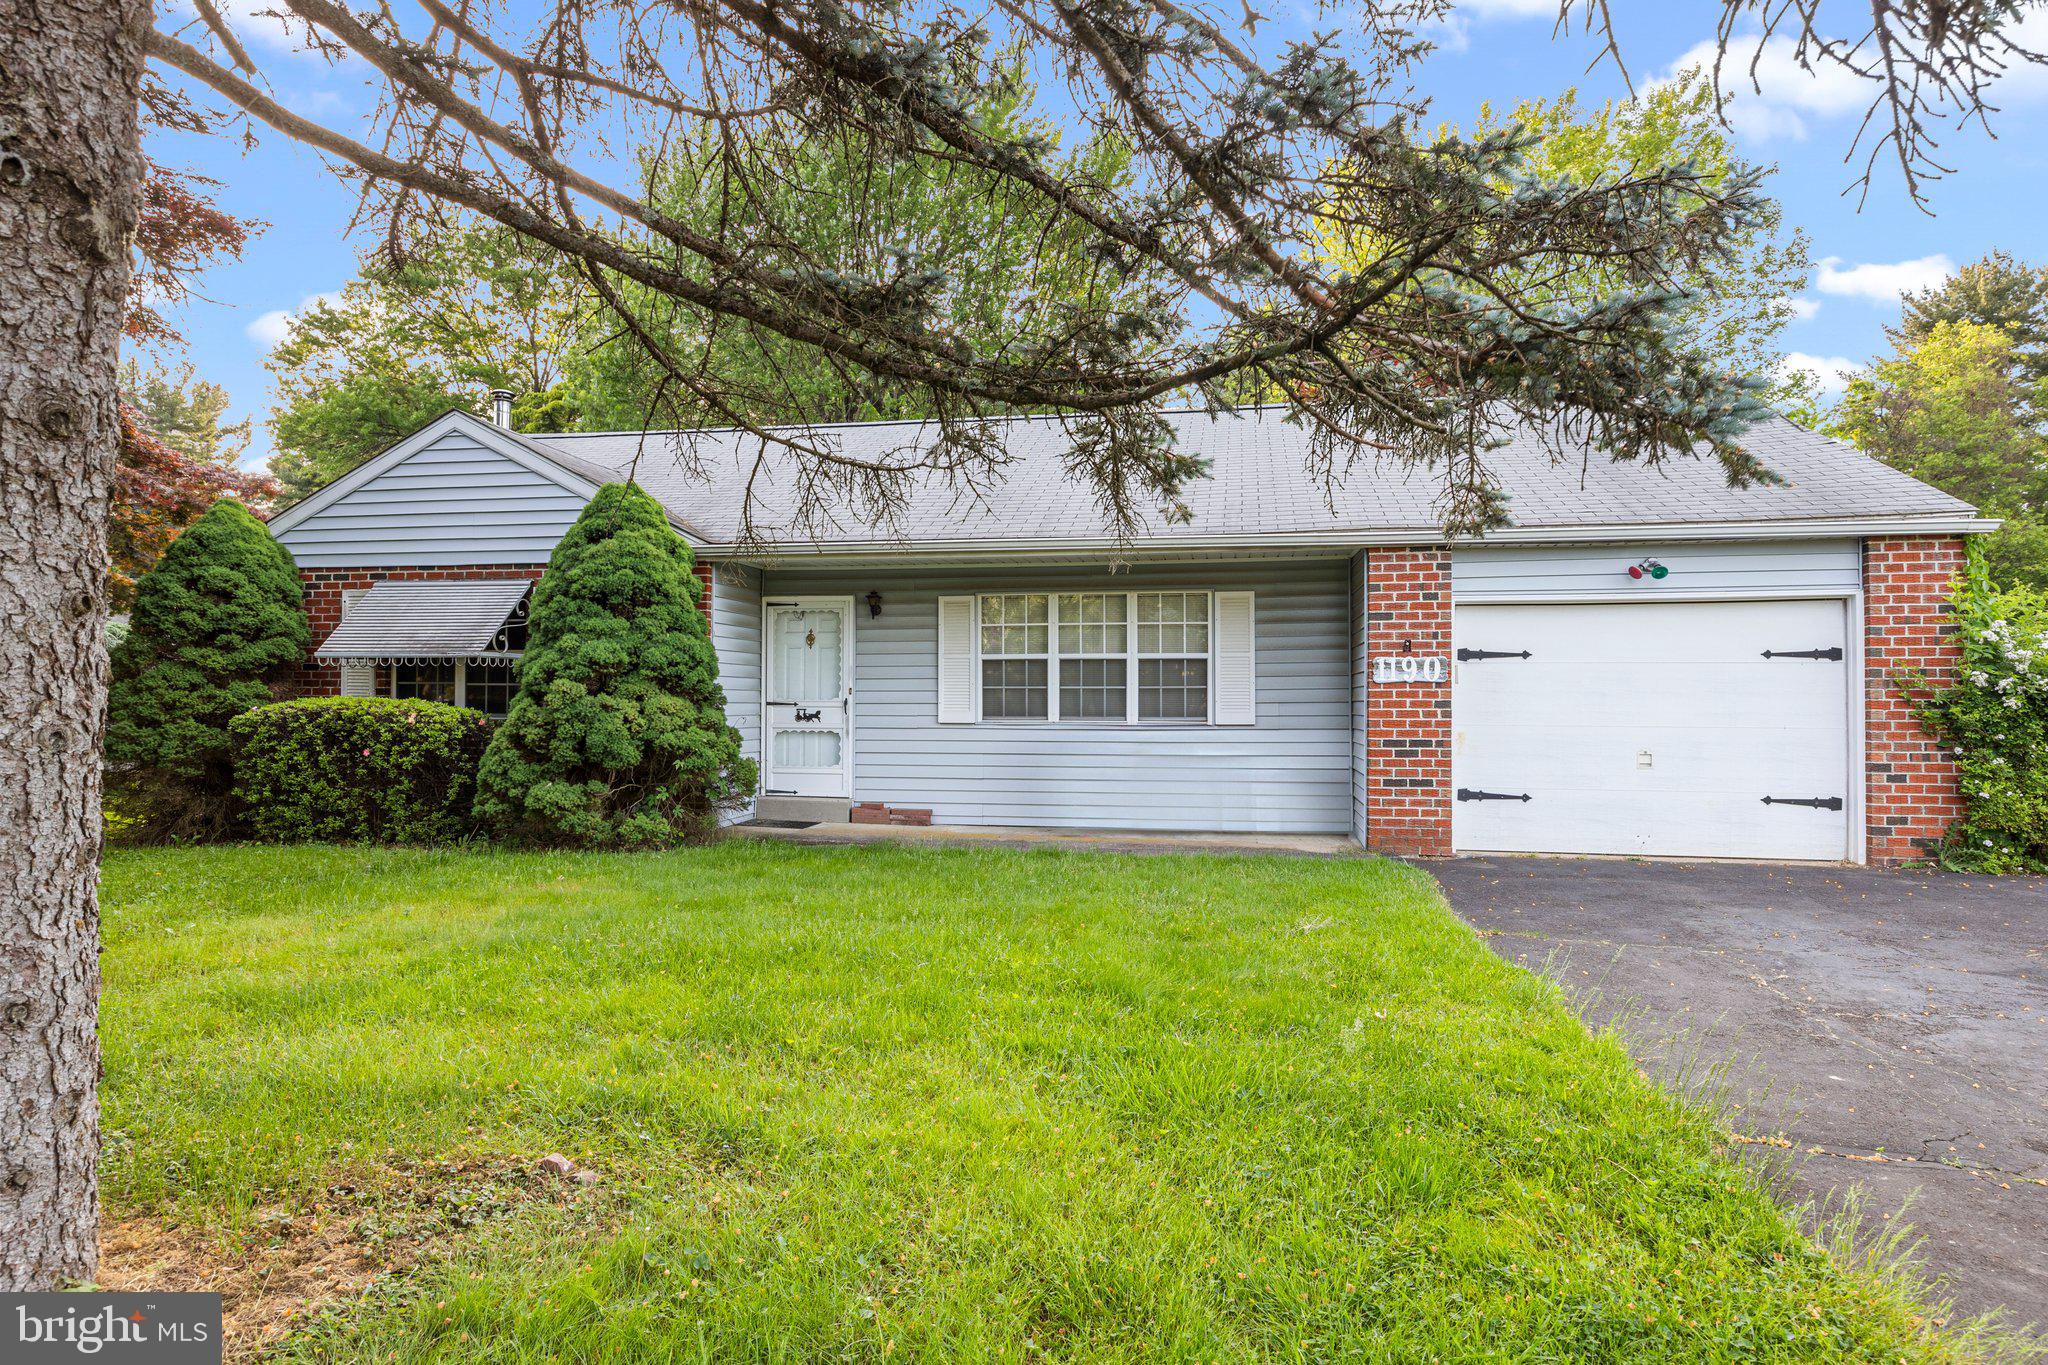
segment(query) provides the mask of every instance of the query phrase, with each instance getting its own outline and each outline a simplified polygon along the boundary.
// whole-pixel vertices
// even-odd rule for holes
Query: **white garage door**
[[[1454,611],[1453,718],[1453,844],[1460,850],[1829,860],[1851,857],[1847,707],[1851,693],[1844,602],[1820,601],[1457,606]]]

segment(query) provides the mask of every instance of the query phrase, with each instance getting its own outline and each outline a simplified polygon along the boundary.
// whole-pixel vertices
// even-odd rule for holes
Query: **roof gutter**
[[[1947,536],[1988,534],[2002,522],[1968,513],[1899,517],[1836,518],[1781,521],[1638,523],[1616,526],[1509,527],[1478,537],[1448,537],[1439,529],[1402,528],[1237,535],[1150,537],[1119,543],[1105,537],[992,538],[839,544],[801,543],[753,545],[705,544],[695,551],[702,558],[747,560],[802,559],[822,560],[923,559],[992,555],[1116,554],[1132,558],[1156,558],[1216,551],[1292,553],[1398,546],[1445,545],[1468,548],[1537,544],[1599,544],[1654,541],[1677,542],[1861,538],[1879,536]]]

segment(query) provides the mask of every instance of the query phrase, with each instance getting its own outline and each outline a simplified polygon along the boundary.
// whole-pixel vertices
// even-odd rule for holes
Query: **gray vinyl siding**
[[[720,681],[726,695],[728,721],[740,732],[743,754],[759,762],[762,712],[761,594],[759,572],[741,565],[721,564],[714,567],[710,624],[714,649],[718,657]]]
[[[854,800],[932,810],[935,823],[1212,831],[1349,833],[1353,828],[1351,753],[1352,696],[1350,599],[1345,558],[1272,563],[1217,563],[1119,573],[1083,568],[768,573],[765,598],[850,593],[855,599]],[[1020,723],[937,724],[937,599],[942,595],[1003,591],[1144,590],[1154,587],[1253,591],[1255,602],[1256,724],[1242,727]],[[882,595],[882,614],[870,620],[863,598],[873,589]]]
[[[1860,583],[1860,558],[1855,540],[1619,544],[1596,546],[1504,546],[1454,550],[1452,561],[1454,600],[1471,602],[1533,596],[1567,597],[1640,592],[1647,601],[1660,590],[1695,595],[1705,591],[1756,594],[1789,590],[1856,590]],[[1656,559],[1672,571],[1662,582],[1630,580],[1627,567],[1645,558]]]
[[[457,432],[448,434],[278,536],[302,568],[544,563],[585,505],[584,497]]]
[[[1366,842],[1368,829],[1367,718],[1367,696],[1369,669],[1365,582],[1366,556],[1360,552],[1347,565],[1347,585],[1350,601],[1351,627],[1351,707],[1350,726],[1352,794],[1353,801],[1352,830],[1354,837],[1362,844]]]

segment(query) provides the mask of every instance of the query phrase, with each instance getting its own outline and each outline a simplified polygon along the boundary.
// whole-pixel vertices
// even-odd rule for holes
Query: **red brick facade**
[[[1863,578],[1865,629],[1865,809],[1869,861],[1881,864],[1928,858],[1962,810],[1955,767],[1950,757],[1922,729],[1909,705],[1898,694],[1898,674],[1923,673],[1936,684],[1954,680],[1960,655],[1947,599],[1964,566],[1964,543],[1959,537],[1873,538],[1865,542]]]
[[[302,586],[315,650],[341,621],[343,592],[368,588],[383,580],[412,581],[480,580],[514,578],[540,578],[544,566],[532,564],[479,564],[410,568],[346,568],[302,569]],[[310,656],[293,683],[299,695],[336,695],[340,688],[340,669],[314,663]],[[709,612],[712,568],[708,565],[697,565],[695,572],[701,584],[700,604]]]
[[[1451,852],[1451,693],[1448,683],[1367,683],[1365,690],[1366,843],[1376,851],[1399,855],[1446,856]],[[1424,657],[1447,657],[1451,647],[1450,551],[1439,548],[1391,548],[1366,551],[1362,584],[1366,658],[1412,653]]]

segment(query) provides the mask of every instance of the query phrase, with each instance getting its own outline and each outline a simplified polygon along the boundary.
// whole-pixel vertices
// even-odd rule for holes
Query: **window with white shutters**
[[[1049,716],[1049,675],[1051,655],[1049,600],[1046,594],[1021,593],[984,596],[981,600],[981,716],[985,720],[1045,719]]]
[[[1163,590],[1138,592],[996,593],[939,599],[939,720],[943,723],[1046,721],[1068,725],[1250,725],[1255,723],[1254,593]]]
[[[1138,661],[1138,716],[1139,720],[1206,721],[1209,717],[1210,598],[1205,592],[1157,592],[1136,594],[1136,650]]]

